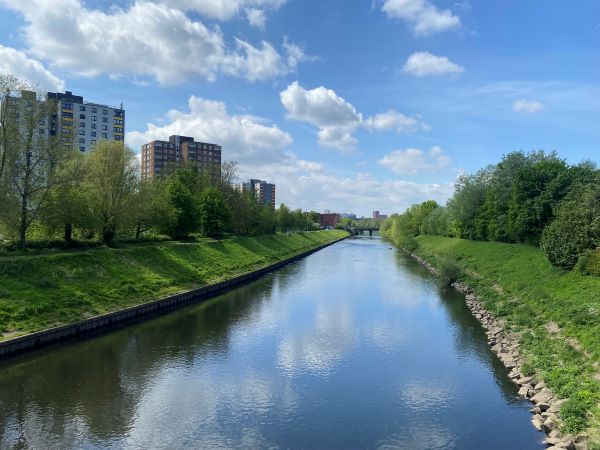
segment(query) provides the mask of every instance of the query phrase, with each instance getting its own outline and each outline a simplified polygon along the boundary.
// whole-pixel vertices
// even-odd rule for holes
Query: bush
[[[415,237],[413,236],[404,236],[399,239],[398,245],[402,248],[409,252],[414,252],[419,249],[419,244]]]
[[[569,197],[562,202],[557,211],[556,218],[544,230],[541,240],[541,247],[551,263],[556,266],[568,269],[573,268],[582,254],[587,250],[595,249],[600,243],[600,188],[594,184],[573,192]]]
[[[580,256],[576,265],[574,269],[585,275],[589,275],[600,276],[600,248],[595,250],[587,250]]]
[[[441,281],[445,286],[449,286],[460,278],[462,274],[462,271],[458,264],[453,260],[448,258],[440,258],[438,261],[438,269]]]

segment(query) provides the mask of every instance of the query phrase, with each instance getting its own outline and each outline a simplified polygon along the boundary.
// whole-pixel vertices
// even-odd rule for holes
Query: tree
[[[142,233],[151,230],[155,230],[162,233],[169,234],[171,230],[175,227],[177,220],[177,211],[170,198],[164,181],[159,179],[149,181],[143,181],[139,184],[139,188],[134,195],[132,217],[134,221],[135,233],[135,239],[140,239]]]
[[[223,201],[222,193],[214,187],[211,187],[204,190],[201,196],[200,205],[200,212],[203,234],[210,237],[216,237],[220,236],[229,218],[229,211]]]
[[[593,249],[600,245],[600,174],[595,182],[582,186],[573,191],[558,207],[556,217],[544,230],[541,240],[541,247],[552,264],[563,268],[570,269],[577,263],[579,256],[587,250]]]
[[[12,109],[12,104],[15,100],[17,95],[23,90],[27,88],[25,84],[12,75],[0,75],[0,187],[1,189],[6,169],[10,165],[14,141],[16,135],[19,131],[18,126],[18,122]]]
[[[287,232],[291,230],[293,223],[293,215],[289,208],[282,202],[280,206],[276,212],[276,225],[277,229],[281,232]]]
[[[100,141],[88,157],[87,175],[84,185],[91,212],[103,242],[109,243],[114,240],[118,228],[129,219],[127,216],[131,214],[138,182],[135,162],[137,158],[132,150],[118,141]]]
[[[8,141],[4,142],[4,156],[11,159],[11,164],[3,168],[5,180],[1,215],[17,236],[21,247],[25,247],[28,230],[47,205],[53,190],[70,180],[62,176],[65,172],[60,169],[73,155],[74,150],[70,142],[62,142],[47,133],[52,114],[56,112],[56,103],[43,98],[42,92],[24,91],[19,99],[10,99],[3,114],[8,121],[15,120],[14,126],[5,126]]]
[[[75,227],[88,228],[92,227],[92,222],[91,218],[82,184],[86,174],[85,160],[84,155],[78,152],[73,152],[72,157],[67,163],[63,165],[60,176],[67,181],[60,185],[50,193],[47,207],[43,211],[41,219],[45,226],[52,229],[57,229],[62,228],[64,240],[67,246],[71,246],[73,239],[73,232]]]
[[[165,180],[165,189],[167,198],[169,203],[173,208],[173,219],[164,230],[171,236],[175,238],[180,238],[185,237],[194,232],[199,231],[201,223],[199,206],[198,201],[188,186],[185,181],[187,173],[185,172],[176,171]]]

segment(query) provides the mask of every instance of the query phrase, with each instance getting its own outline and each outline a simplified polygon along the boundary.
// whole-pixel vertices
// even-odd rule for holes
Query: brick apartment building
[[[143,145],[141,151],[141,173],[142,179],[150,179],[167,173],[175,168],[190,165],[197,167],[202,172],[206,173],[214,180],[219,180],[221,173],[221,154],[222,150],[221,146],[214,144],[202,142],[196,142],[193,137],[174,135],[169,137],[169,141],[156,140]]]
[[[327,213],[322,213],[318,214],[319,223],[321,227],[335,227],[341,220],[341,215],[337,213],[333,213],[325,212]]]

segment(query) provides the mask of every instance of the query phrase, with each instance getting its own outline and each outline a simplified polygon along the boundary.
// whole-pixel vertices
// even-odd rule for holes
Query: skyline
[[[53,2],[0,0],[0,71],[38,82],[48,90],[68,90],[90,101],[109,104],[123,103],[127,113],[126,143],[139,153],[141,144],[178,133],[223,146],[223,159],[240,163],[240,178],[262,178],[277,184],[277,200],[293,208],[335,210],[369,216],[374,209],[390,214],[431,198],[443,203],[452,193],[454,180],[461,171],[471,173],[499,160],[503,154],[516,150],[555,150],[572,164],[587,158],[597,161],[600,111],[600,90],[594,77],[600,70],[595,43],[600,35],[600,5],[588,0],[573,8],[555,0],[542,5],[525,5],[513,0],[500,6],[486,3],[413,0],[359,1],[349,5],[340,0],[309,6],[297,0],[170,0],[161,3],[60,0]]]

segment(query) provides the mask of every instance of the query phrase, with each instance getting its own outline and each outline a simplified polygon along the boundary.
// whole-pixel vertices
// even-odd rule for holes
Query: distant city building
[[[222,150],[221,146],[215,144],[200,142],[196,142],[193,137],[171,135],[168,141],[156,140],[143,145],[141,151],[141,173],[142,179],[151,179],[162,174],[166,174],[169,170],[186,165],[191,165],[196,167],[201,171],[208,174],[214,180],[219,180],[221,171],[221,154]]]
[[[321,227],[335,227],[341,220],[341,215],[337,213],[330,213],[327,209],[326,212],[318,215],[319,223]]]
[[[269,183],[265,181],[257,179],[251,179],[247,182],[241,183],[240,187],[241,187],[242,192],[248,192],[253,194],[257,199],[260,202],[264,205],[270,206],[275,210],[276,200],[276,188],[275,184]]]
[[[375,219],[387,219],[388,217],[387,215],[381,214],[380,215],[380,211],[376,211],[378,210],[374,211],[373,210],[373,214],[372,218]]]
[[[356,214],[350,213],[342,213],[341,216],[345,218],[348,218],[354,220],[357,218]]]
[[[56,101],[56,111],[39,124],[38,133],[41,136],[51,137],[56,136],[67,145],[73,145],[82,152],[89,152],[99,140],[109,140],[124,141],[125,119],[125,112],[122,106],[116,107],[84,101],[82,96],[73,95],[71,91],[61,92],[47,92],[46,101]],[[22,91],[20,97],[14,97],[8,100],[15,106],[20,104],[25,105],[35,100],[37,93],[30,91]]]

